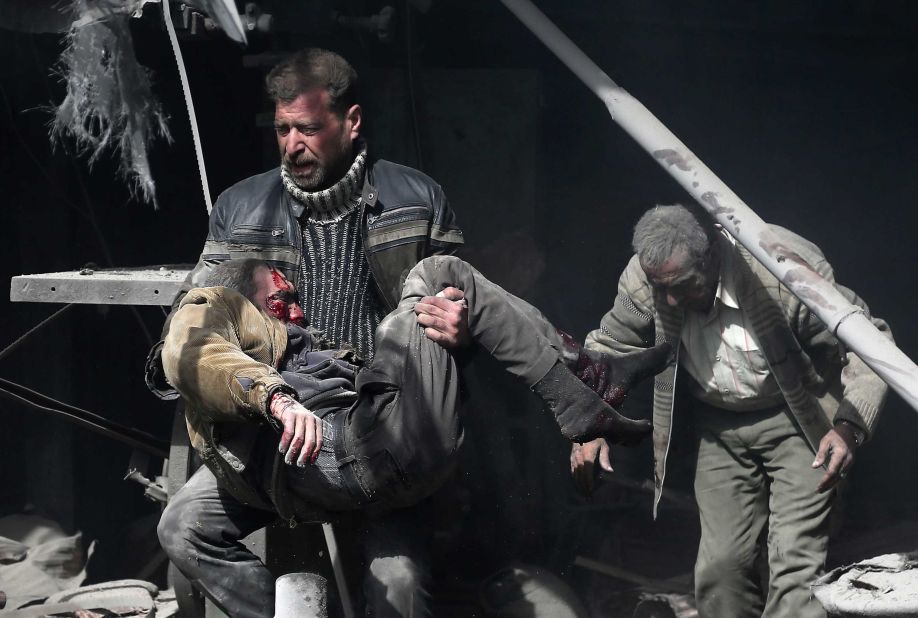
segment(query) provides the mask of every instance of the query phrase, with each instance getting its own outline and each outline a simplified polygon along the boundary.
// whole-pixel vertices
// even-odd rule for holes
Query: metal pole
[[[613,119],[633,138],[690,194],[753,255],[821,319],[830,330],[918,412],[918,367],[865,317],[859,308],[853,305],[829,282],[820,277],[801,257],[785,246],[755,213],[642,104],[613,81],[536,7],[528,0],[501,0],[535,35],[605,103]]]

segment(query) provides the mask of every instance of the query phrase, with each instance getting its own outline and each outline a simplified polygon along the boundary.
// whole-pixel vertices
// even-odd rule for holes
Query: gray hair
[[[342,56],[327,50],[316,48],[305,48],[285,58],[269,72],[265,80],[266,92],[274,103],[289,103],[305,92],[318,88],[323,88],[328,92],[330,110],[340,117],[352,106],[358,102],[358,74],[354,69]]]
[[[695,264],[705,258],[716,237],[716,232],[710,215],[698,206],[694,205],[672,204],[674,205],[658,205],[644,213],[635,226],[632,242],[632,247],[643,265],[654,268],[659,266],[681,248]]]
[[[257,290],[254,274],[261,269],[271,270],[272,266],[264,260],[252,258],[245,259],[232,259],[218,263],[207,275],[204,282],[206,287],[220,286],[233,289],[254,302],[254,297]]]

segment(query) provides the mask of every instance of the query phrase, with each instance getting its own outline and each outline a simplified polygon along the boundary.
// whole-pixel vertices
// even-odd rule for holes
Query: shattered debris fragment
[[[66,48],[62,54],[58,71],[66,86],[67,95],[55,110],[50,132],[53,142],[60,143],[66,138],[72,139],[80,153],[87,154],[91,166],[109,146],[120,156],[119,172],[128,180],[132,192],[156,207],[155,187],[148,160],[148,148],[153,139],[159,136],[171,142],[165,116],[158,101],[153,97],[148,71],[137,62],[128,22],[132,13],[143,4],[142,0],[121,1],[111,0],[75,0],[73,4],[77,18],[66,38]]]

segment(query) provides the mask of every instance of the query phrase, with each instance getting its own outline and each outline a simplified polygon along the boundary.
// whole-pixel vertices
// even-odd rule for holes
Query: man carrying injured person
[[[193,289],[180,304],[163,347],[163,364],[168,381],[184,396],[189,437],[205,463],[170,501],[157,530],[164,549],[178,569],[231,616],[269,616],[273,613],[274,577],[238,540],[275,520],[325,521],[333,511],[395,508],[415,503],[434,491],[451,471],[464,434],[458,406],[462,363],[426,335],[415,314],[437,315],[430,301],[438,294],[464,293],[471,340],[529,387],[554,415],[564,437],[577,443],[600,437],[616,443],[635,443],[651,431],[650,422],[627,419],[614,410],[631,384],[662,369],[669,361],[669,344],[617,358],[587,352],[556,330],[535,308],[495,285],[462,260],[447,255],[423,259],[408,274],[399,304],[376,329],[376,355],[366,368],[351,350],[327,349],[320,332],[305,325],[294,287],[280,272],[261,260],[234,260],[218,264],[207,283],[222,286]]]

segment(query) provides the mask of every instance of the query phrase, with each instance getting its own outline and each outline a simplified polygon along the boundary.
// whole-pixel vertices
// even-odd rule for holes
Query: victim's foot
[[[636,420],[625,417],[608,405],[592,390],[574,375],[562,362],[556,363],[544,378],[532,386],[533,392],[540,397],[554,415],[563,435],[572,442],[587,442],[600,437],[605,438],[609,443],[636,444],[652,431],[652,424],[646,420]]]

